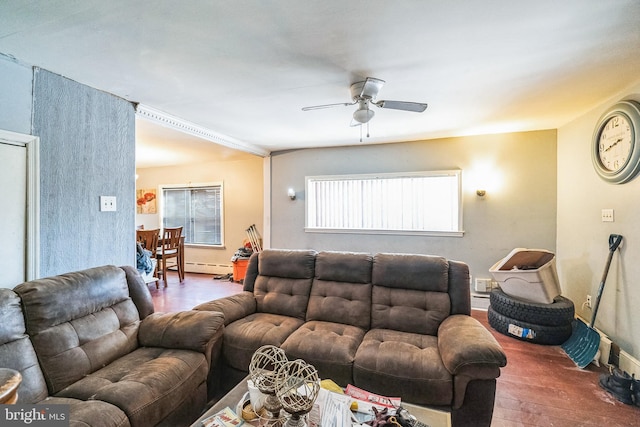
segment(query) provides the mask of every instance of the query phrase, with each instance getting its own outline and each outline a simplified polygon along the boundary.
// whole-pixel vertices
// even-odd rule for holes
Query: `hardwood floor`
[[[168,312],[173,311],[188,310],[201,303],[226,296],[235,294],[242,291],[242,284],[233,282],[226,281],[214,280],[212,275],[203,274],[185,273],[185,280],[180,284],[177,271],[171,271],[167,273],[168,281],[168,286],[164,288],[164,281],[159,281],[159,289],[156,289],[155,284],[149,284],[149,289],[151,293],[155,310],[159,312]]]
[[[523,342],[496,332],[488,325],[486,311],[473,310],[472,316],[480,321],[495,336],[507,355],[508,364],[502,370],[497,382],[496,399],[492,427],[531,426],[553,426],[562,427],[585,426],[640,426],[640,408],[622,404],[598,385],[598,376],[607,370],[591,365],[583,370],[576,367],[559,346],[545,346]],[[214,280],[212,275],[187,273],[184,283],[179,283],[176,273],[170,271],[168,287],[156,289],[154,285],[149,286],[156,311],[172,311],[187,310],[202,302],[241,292],[243,286],[238,283]]]

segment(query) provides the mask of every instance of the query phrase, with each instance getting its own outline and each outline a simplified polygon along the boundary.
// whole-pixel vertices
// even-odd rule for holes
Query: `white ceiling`
[[[463,1],[441,0],[273,0],[193,0],[178,2],[171,0],[22,0],[0,2],[0,52],[24,64],[39,66],[79,82],[178,117],[267,152],[295,148],[360,144],[360,130],[349,126],[354,106],[302,112],[302,106],[350,101],[349,85],[370,75],[387,81],[377,98],[430,103],[424,114],[378,109],[370,124],[370,137],[363,143],[379,143],[473,134],[558,128],[640,80],[640,0],[540,0],[533,2],[506,0]],[[138,149],[163,144],[176,161],[178,150],[194,146],[193,137],[174,138],[139,119]],[[198,159],[217,154],[212,143],[199,141],[194,149]]]

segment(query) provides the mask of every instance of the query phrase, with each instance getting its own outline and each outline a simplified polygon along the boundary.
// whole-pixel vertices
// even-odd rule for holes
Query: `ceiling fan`
[[[375,115],[374,111],[369,108],[371,104],[381,108],[418,112],[424,112],[428,104],[412,102],[383,100],[376,101],[376,96],[386,81],[368,76],[364,81],[356,82],[350,86],[350,91],[353,102],[349,103],[339,103],[311,106],[302,108],[303,111],[307,111],[328,108],[338,106],[345,106],[358,105],[357,109],[353,114],[353,119],[350,126],[359,126],[369,122]]]

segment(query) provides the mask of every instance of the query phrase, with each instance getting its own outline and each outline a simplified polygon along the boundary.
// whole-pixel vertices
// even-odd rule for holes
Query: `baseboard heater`
[[[223,264],[201,263],[185,262],[185,271],[194,273],[215,274],[227,274],[232,273],[234,267],[230,264]]]

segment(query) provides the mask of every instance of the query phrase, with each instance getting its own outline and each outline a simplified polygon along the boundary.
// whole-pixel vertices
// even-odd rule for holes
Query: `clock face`
[[[603,126],[599,137],[598,156],[603,167],[607,170],[613,172],[620,170],[625,166],[631,154],[633,148],[632,137],[632,130],[629,122],[623,115],[617,114],[611,117]]]

